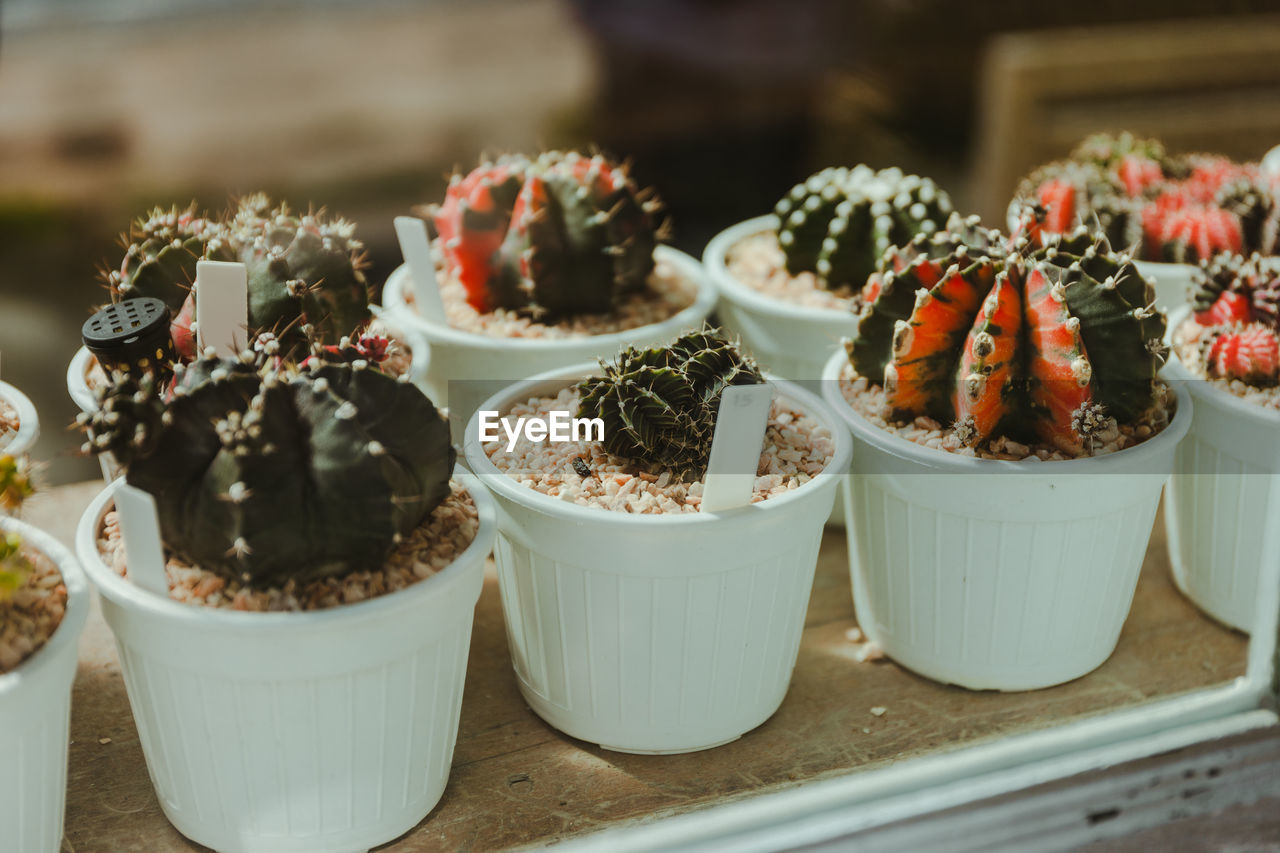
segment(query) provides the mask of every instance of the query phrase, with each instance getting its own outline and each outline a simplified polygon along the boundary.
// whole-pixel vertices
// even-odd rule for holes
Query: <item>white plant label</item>
[[[115,492],[114,498],[122,534],[129,579],[140,587],[168,597],[168,587],[158,520],[155,503],[150,493],[122,482]]]
[[[220,356],[233,357],[246,346],[248,319],[247,271],[244,265],[236,262],[198,261],[195,287],[196,289],[196,321],[199,346],[202,351],[212,345]]]
[[[728,387],[722,394],[712,441],[700,510],[706,512],[718,512],[749,504],[753,491],[756,471],[763,445],[773,394],[772,384],[764,383]]]
[[[424,220],[411,216],[399,216],[394,218],[394,225],[401,251],[410,271],[415,299],[419,312],[429,320],[441,325],[447,325],[444,308],[438,288],[432,251]]]

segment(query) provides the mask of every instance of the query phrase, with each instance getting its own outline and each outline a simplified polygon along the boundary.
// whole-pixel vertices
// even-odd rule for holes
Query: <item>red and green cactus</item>
[[[1022,237],[1011,242],[955,217],[946,232],[887,254],[877,279],[868,282],[856,332],[846,346],[853,367],[859,374],[884,385],[887,403],[897,417],[927,416],[952,427],[962,444],[974,445],[999,435],[1024,441],[1039,440],[1074,455],[1089,449],[1092,436],[1112,425],[1136,422],[1154,406],[1156,373],[1162,361],[1164,317],[1152,308],[1154,293],[1127,256],[1113,254],[1108,245],[1079,229],[1067,237],[1045,237],[1038,243]]]
[[[1070,159],[1040,167],[1021,183],[1014,202],[1019,206],[1037,204],[1044,208],[1043,228],[1050,233],[1066,233],[1080,224],[1104,235],[1113,246],[1134,246],[1144,259],[1193,264],[1222,251],[1271,254],[1280,246],[1280,217],[1274,184],[1254,163],[1236,163],[1222,156],[1199,154],[1168,156],[1158,142],[1123,134],[1091,136],[1072,153]]]
[[[1234,379],[1258,386],[1274,384],[1278,380],[1275,353],[1280,334],[1280,259],[1255,255],[1248,257],[1223,253],[1201,263],[1193,275],[1190,297],[1195,322],[1205,328],[1200,334],[1200,354],[1207,373],[1212,377]]]
[[[110,452],[125,469],[127,482],[155,496],[165,546],[195,565],[259,587],[380,568],[391,551],[448,495],[456,453],[450,444],[447,424],[427,397],[410,383],[390,377],[362,358],[315,358],[304,368],[279,357],[279,342],[271,340],[259,350],[245,350],[238,359],[200,358],[179,369],[172,389],[159,389],[150,373],[138,378],[117,372],[101,393],[97,412],[80,417],[88,434],[87,451]]]
[[[910,241],[915,235],[937,232],[953,209],[948,195],[930,179],[904,173],[897,167],[876,171],[862,164],[854,168],[834,167],[820,171],[794,187],[774,207],[779,221],[778,238],[788,273],[813,272],[821,285],[831,289],[862,286],[886,250]]]
[[[454,178],[443,203],[427,210],[437,232],[448,269],[464,287],[468,303],[479,312],[500,308],[523,312],[540,319],[605,312],[614,308],[621,297],[642,290],[654,269],[653,249],[667,234],[660,203],[652,190],[638,188],[626,166],[600,154],[588,157],[579,153],[552,151],[532,159],[509,157],[483,164],[468,174]]]

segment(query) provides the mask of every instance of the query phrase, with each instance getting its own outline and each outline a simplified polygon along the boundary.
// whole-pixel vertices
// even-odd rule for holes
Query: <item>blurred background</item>
[[[698,256],[709,237],[729,224],[767,211],[790,186],[822,166],[863,162],[931,175],[965,209],[997,221],[1019,177],[1038,163],[1064,155],[1087,132],[1128,129],[1162,138],[1171,150],[1209,150],[1255,160],[1280,139],[1280,2],[1083,2],[1056,5],[936,0],[311,0],[4,0],[0,13],[0,348],[3,378],[26,391],[40,409],[43,434],[38,450],[52,483],[95,477],[97,464],[74,455],[80,435],[64,428],[76,414],[63,379],[84,319],[105,297],[96,270],[119,262],[118,234],[150,205],[191,201],[220,210],[234,194],[263,188],[299,206],[320,205],[358,222],[378,286],[400,261],[391,219],[415,204],[438,199],[452,170],[472,166],[481,153],[592,145],[632,159],[640,182],[655,186],[669,205],[678,247]]]

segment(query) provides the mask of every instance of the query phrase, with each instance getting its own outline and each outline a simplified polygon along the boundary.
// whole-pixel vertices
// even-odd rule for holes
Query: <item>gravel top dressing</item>
[[[67,605],[67,590],[55,563],[41,552],[33,548],[25,548],[22,552],[33,570],[8,600],[0,604],[0,674],[10,671],[47,642],[62,620]]]
[[[454,479],[451,493],[412,534],[397,547],[381,570],[353,572],[344,576],[316,580],[300,584],[291,580],[279,588],[253,589],[204,569],[194,567],[174,556],[168,556],[166,567],[171,598],[181,602],[217,608],[263,612],[320,610],[373,598],[403,589],[444,569],[472,543],[479,526],[477,509],[467,490]],[[123,544],[115,511],[105,513],[98,544],[105,563],[120,575],[127,577]]]
[[[1038,443],[1027,445],[999,436],[981,447],[963,446],[952,430],[946,429],[936,420],[923,416],[908,420],[893,419],[882,386],[872,384],[864,377],[856,374],[851,365],[846,365],[841,375],[840,384],[842,395],[852,408],[873,424],[890,433],[923,446],[964,456],[998,460],[1057,461],[1103,455],[1133,446],[1156,434],[1167,425],[1173,409],[1173,393],[1167,386],[1159,385],[1164,395],[1160,404],[1153,408],[1144,420],[1134,425],[1122,424],[1110,431],[1098,434],[1091,448],[1087,447],[1077,456],[1072,456],[1049,444]]]
[[[784,257],[775,232],[767,231],[747,237],[729,249],[726,260],[726,268],[737,281],[767,297],[803,306],[848,311],[854,310],[859,302],[856,292],[847,287],[829,290],[821,285],[814,273],[806,271],[793,275],[786,270]]]
[[[624,331],[664,321],[693,304],[697,295],[697,284],[681,274],[674,265],[659,259],[645,289],[624,298],[612,312],[601,314],[583,314],[566,318],[552,324],[544,324],[520,312],[501,308],[483,314],[467,303],[465,289],[455,277],[439,274],[440,292],[450,326],[465,332],[497,338],[554,339],[580,338]],[[416,300],[411,288],[406,288],[405,301],[412,306]]]
[[[668,472],[645,470],[632,462],[606,453],[599,441],[535,442],[522,435],[508,453],[506,437],[483,444],[484,451],[499,470],[520,484],[561,500],[616,512],[647,514],[699,512],[703,487],[702,482],[681,482]],[[796,489],[822,471],[835,452],[835,443],[828,429],[816,420],[775,400],[771,411],[751,501],[755,503]],[[548,419],[553,411],[577,412],[579,395],[575,387],[568,387],[554,397],[535,398],[511,408],[505,416]]]

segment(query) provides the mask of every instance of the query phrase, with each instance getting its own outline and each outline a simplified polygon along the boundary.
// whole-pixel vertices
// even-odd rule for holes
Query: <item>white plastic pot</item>
[[[793,381],[812,382],[819,380],[831,350],[844,338],[855,333],[857,325],[856,315],[849,311],[801,305],[768,297],[737,280],[728,270],[727,255],[737,243],[758,233],[778,230],[777,216],[766,215],[741,222],[723,231],[712,239],[704,251],[703,262],[718,293],[717,313],[724,328],[739,338],[744,349],[755,357],[765,370]],[[842,527],[844,519],[842,489],[838,494],[828,523]]]
[[[846,508],[854,603],[860,628],[898,663],[928,678],[974,689],[1029,690],[1066,682],[1094,670],[1111,655],[1131,604],[1163,485],[1173,468],[1174,451],[1192,421],[1192,402],[1184,390],[1177,389],[1177,412],[1168,427],[1146,442],[1107,456],[1056,462],[1009,462],[971,458],[927,448],[888,433],[860,416],[843,398],[838,380],[847,360],[843,350],[832,354],[825,371],[824,396],[845,420],[853,436],[852,503]]]
[[[480,525],[474,542],[444,570],[399,592],[358,603],[307,613],[248,613],[183,604],[145,590],[114,573],[100,558],[96,538],[116,485],[108,486],[88,507],[77,530],[77,550],[100,596],[104,617],[113,632],[148,771],[165,815],[187,838],[220,851],[360,851],[394,839],[421,821],[441,798],[448,777],[457,730],[474,612],[496,528],[494,504],[473,477],[457,472],[478,506]]]
[[[39,422],[37,412],[34,405],[28,397],[11,384],[0,381],[0,398],[11,405],[17,413],[19,423],[18,432],[0,447],[0,452],[16,455],[29,452],[39,437]]]
[[[37,528],[13,519],[0,517],[0,531],[16,531],[26,544],[42,552],[56,563],[67,590],[67,604],[63,619],[46,644],[9,673],[0,674],[0,828],[0,845],[9,850],[37,853],[55,853],[61,849],[66,788],[71,690],[78,663],[77,645],[89,611],[89,586],[74,556],[55,539]]]
[[[732,741],[770,718],[785,696],[797,655],[825,519],[850,453],[850,442],[828,408],[814,395],[786,382],[777,382],[778,394],[830,428],[837,448],[827,471],[785,495],[721,513],[631,515],[572,504],[522,486],[498,470],[479,446],[477,417],[468,426],[464,447],[469,464],[497,499],[499,532],[495,552],[508,637],[519,688],[532,709],[552,726],[575,737],[623,752],[674,753],[705,749]],[[506,412],[513,403],[559,390],[590,373],[594,366],[583,364],[514,384],[484,403],[484,408]]]
[[[1157,307],[1172,312],[1186,305],[1193,272],[1198,268],[1192,264],[1143,261],[1135,261],[1138,271],[1154,286]]]
[[[1175,583],[1198,606],[1217,620],[1248,633],[1255,618],[1258,578],[1262,563],[1264,535],[1276,527],[1279,508],[1271,501],[1272,483],[1280,474],[1280,413],[1251,404],[1190,373],[1175,357],[1166,366],[1166,377],[1184,387],[1194,400],[1195,418],[1187,438],[1179,447],[1174,470],[1165,498],[1167,538]],[[1170,321],[1170,333],[1188,317],[1186,309]]]
[[[664,245],[655,250],[656,261],[672,265],[680,274],[697,285],[695,302],[663,321],[613,333],[565,339],[527,338],[501,338],[472,333],[429,321],[408,304],[406,297],[412,286],[412,275],[405,264],[394,270],[384,286],[383,301],[393,320],[422,334],[428,340],[431,354],[424,390],[438,406],[448,406],[454,444],[461,444],[465,425],[480,406],[481,402],[519,378],[602,358],[612,358],[626,345],[641,347],[664,345],[683,331],[700,327],[715,305],[715,290],[707,281],[701,265],[689,255]]]

